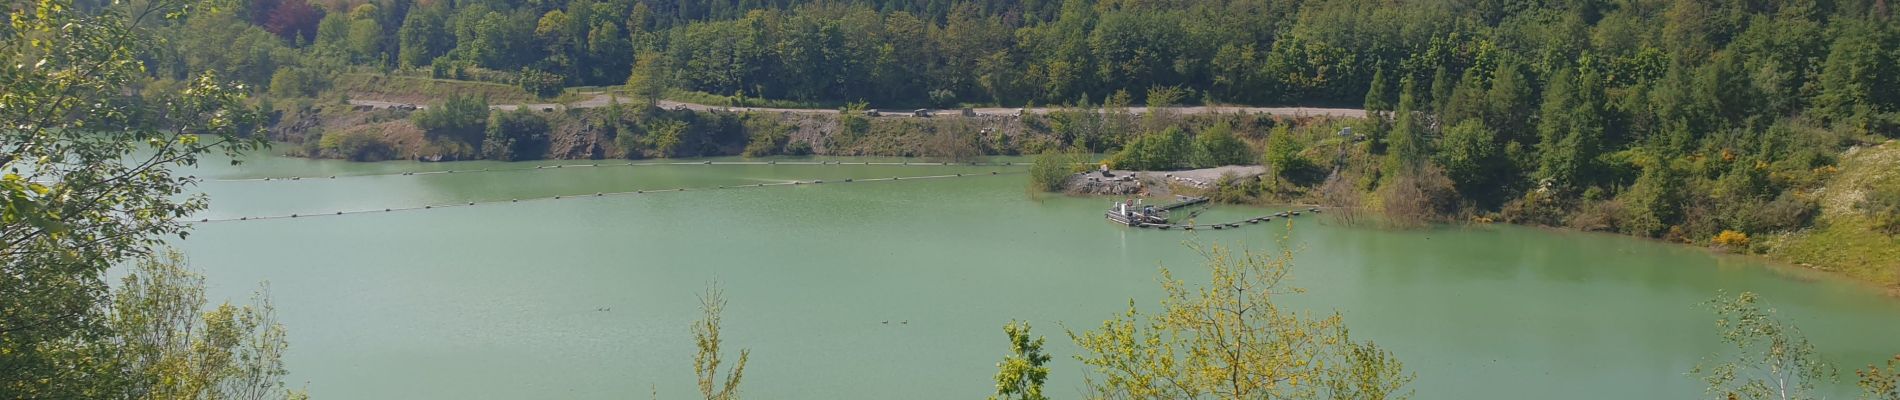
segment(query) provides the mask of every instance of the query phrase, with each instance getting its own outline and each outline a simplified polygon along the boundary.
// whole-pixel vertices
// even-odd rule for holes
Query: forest
[[[621,89],[652,101],[668,97],[745,106],[758,102],[816,107],[1095,106],[1221,104],[1365,107],[1375,118],[1274,130],[1284,124],[1231,122],[1104,123],[1116,131],[1076,134],[1077,119],[1054,115],[1042,129],[1072,145],[1139,167],[1190,167],[1187,137],[1236,135],[1278,175],[1258,185],[1232,185],[1223,197],[1247,201],[1302,199],[1380,210],[1400,221],[1492,220],[1577,227],[1763,252],[1774,248],[1803,254],[1796,262],[1839,266],[1873,264],[1850,275],[1900,285],[1899,266],[1860,256],[1843,258],[1812,244],[1763,241],[1760,237],[1822,226],[1822,203],[1843,203],[1841,223],[1857,226],[1836,238],[1866,238],[1857,254],[1886,254],[1900,223],[1900,177],[1849,170],[1863,195],[1838,196],[1822,189],[1842,174],[1850,152],[1900,136],[1900,32],[1886,0],[1675,0],[1423,1],[1347,0],[783,1],[223,0],[223,7],[165,25],[171,48],[145,56],[157,75],[183,78],[207,70],[238,80],[277,104],[348,95],[336,82],[361,74],[506,84],[548,98],[577,87]],[[738,124],[703,125],[649,110],[624,119],[617,110],[612,120],[621,150],[590,153],[631,157],[734,154],[753,141],[786,148],[780,126],[760,138]],[[465,157],[534,158],[534,136],[486,144],[478,108],[464,141],[431,145]],[[1330,134],[1345,126],[1357,126],[1349,147]],[[1005,152],[1037,153],[1051,146],[1019,146]]]

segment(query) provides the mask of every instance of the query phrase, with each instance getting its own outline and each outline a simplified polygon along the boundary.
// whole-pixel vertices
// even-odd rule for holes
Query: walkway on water
[[[1275,217],[1284,218],[1289,218],[1302,215],[1302,211],[1285,211],[1277,213],[1227,223],[1205,224],[1145,224],[1129,225],[1138,228],[1149,228],[1165,230],[1179,229],[1189,231],[1200,229],[1211,229],[1218,230],[1239,228],[1244,224],[1255,224],[1272,221]],[[1321,208],[1311,207],[1304,212],[1318,214]],[[1203,197],[1202,202],[1206,201]]]

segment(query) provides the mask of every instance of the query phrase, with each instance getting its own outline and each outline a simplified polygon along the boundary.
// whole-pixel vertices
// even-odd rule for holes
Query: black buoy
[[[345,213],[341,211],[339,211],[334,214],[336,215],[342,215]]]
[[[297,218],[300,216],[297,214],[292,214],[288,217],[293,218]]]
[[[432,206],[425,205],[424,208],[427,209],[432,209]]]
[[[596,194],[597,198],[599,196],[603,196],[603,193],[601,192],[597,192]]]
[[[848,178],[843,181],[848,183],[850,182],[853,182],[853,179]]]
[[[991,173],[992,175],[996,175],[999,173],[995,171],[992,171]]]
[[[558,200],[562,198],[562,196],[555,196],[552,198]]]
[[[248,217],[240,217],[240,219],[238,220],[243,221],[248,220]]]
[[[469,202],[466,204],[472,206],[476,204],[475,202]]]

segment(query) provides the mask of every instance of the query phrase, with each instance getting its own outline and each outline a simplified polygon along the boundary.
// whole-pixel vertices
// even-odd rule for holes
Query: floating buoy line
[[[534,201],[560,200],[695,191],[739,189],[826,184],[837,184],[863,182],[888,182],[1022,174],[1026,171],[990,171],[986,173],[965,173],[918,176],[897,176],[885,178],[851,178],[831,180],[798,180],[782,182],[690,188],[650,189],[613,192],[600,192],[502,200],[476,201],[374,209],[347,210],[322,213],[305,213],[263,216],[187,219],[186,223],[211,223],[309,218],[332,216],[384,213],[502,204],[509,204]]]
[[[1226,223],[1204,224],[1170,224],[1140,223],[1127,226],[1138,228],[1148,228],[1166,230],[1179,229],[1185,231],[1212,229],[1217,230],[1241,228],[1245,224],[1258,224],[1264,222],[1270,222],[1277,218],[1289,219],[1302,215],[1303,211],[1291,210]],[[1321,207],[1313,206],[1306,209],[1305,213],[1317,214],[1321,212]]]
[[[214,182],[294,181],[387,176],[409,176],[530,171],[563,169],[656,166],[723,165],[858,165],[881,166],[962,166],[977,167],[1014,166],[1018,163],[1008,162],[854,162],[831,161],[673,161],[669,162],[626,162],[542,165],[522,167],[460,169],[359,174],[330,175],[216,179],[208,180]]]

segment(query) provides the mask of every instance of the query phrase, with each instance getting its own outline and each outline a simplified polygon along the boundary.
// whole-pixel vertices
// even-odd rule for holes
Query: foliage
[[[549,122],[537,112],[524,107],[508,112],[495,112],[486,126],[486,132],[482,149],[487,158],[510,161],[540,158],[546,152],[549,145]]]
[[[1437,159],[1461,195],[1468,199],[1493,199],[1510,177],[1509,166],[1497,133],[1478,119],[1469,119],[1444,130]]]
[[[1196,168],[1209,168],[1230,165],[1242,165],[1248,163],[1254,159],[1247,144],[1235,136],[1231,126],[1219,123],[1203,129],[1198,133],[1193,142],[1193,151],[1190,156],[1190,164]]]
[[[417,127],[422,128],[431,140],[453,140],[472,145],[479,145],[485,133],[490,112],[486,97],[476,97],[451,94],[441,106],[432,107],[414,114],[413,118]]]
[[[651,146],[661,157],[673,157],[682,155],[685,148],[685,136],[689,133],[690,125],[682,121],[666,120],[655,123],[648,129]]]
[[[280,68],[272,76],[269,83],[269,93],[273,96],[284,98],[304,98],[315,97],[324,88],[325,84],[320,75],[313,71],[301,68]]]
[[[1659,163],[1643,168],[1642,174],[1630,188],[1620,196],[1626,202],[1629,215],[1625,218],[1623,230],[1627,233],[1643,236],[1654,236],[1664,231],[1669,221],[1676,221],[1679,217],[1684,195],[1682,191],[1684,180],[1675,169],[1666,163]]]
[[[1063,190],[1066,180],[1080,169],[1088,167],[1082,164],[1087,161],[1080,152],[1065,152],[1054,148],[1045,150],[1034,158],[1029,170],[1031,187],[1037,190],[1051,192]]]
[[[1748,291],[1735,296],[1723,294],[1705,304],[1719,316],[1716,325],[1730,353],[1717,363],[1697,366],[1694,373],[1700,375],[1708,385],[1707,393],[1712,397],[1751,400],[1778,399],[1784,400],[1817,398],[1816,386],[1834,379],[1835,371],[1832,366],[1822,361],[1812,345],[1802,336],[1798,328],[1775,315],[1775,311],[1758,305],[1758,296]]]
[[[185,236],[188,227],[179,220],[205,208],[206,197],[184,193],[197,178],[173,174],[171,169],[195,165],[205,153],[218,152],[236,154],[266,145],[256,133],[262,119],[244,104],[242,89],[208,72],[175,85],[137,89],[148,77],[140,56],[154,51],[155,36],[141,26],[183,18],[186,1],[153,1],[80,13],[70,0],[41,0],[7,7],[8,20],[0,32],[0,85],[6,88],[0,98],[0,168],[8,172],[0,180],[0,317],[0,396],[4,398],[93,398],[116,389],[115,375],[74,374],[72,367],[95,363],[78,349],[107,340],[104,274],[109,267],[145,257],[168,236]]]
[[[254,294],[251,305],[236,306],[226,303],[205,311],[204,278],[186,269],[181,254],[170,252],[140,260],[113,296],[108,325],[115,336],[110,343],[116,348],[107,354],[129,378],[127,391],[145,399],[253,399],[304,398],[308,395],[287,389],[281,379],[286,373],[281,357],[288,346],[285,327],[276,320],[267,287]]]
[[[380,133],[364,129],[350,129],[322,135],[318,141],[317,147],[324,156],[355,161],[379,161],[397,158],[397,151],[393,144],[384,139]]]
[[[799,153],[788,147],[789,138],[788,133],[789,128],[767,118],[749,115],[745,123],[750,137],[748,142],[741,154],[746,157],[755,157],[766,156],[784,153]],[[810,149],[806,147],[803,152],[808,153]]]
[[[1888,360],[1884,369],[1873,365],[1868,365],[1865,369],[1857,370],[1856,374],[1859,378],[1858,384],[1863,392],[1861,399],[1868,400],[1900,400],[1900,354]]]
[[[1045,365],[1051,360],[1051,356],[1044,354],[1042,349],[1045,339],[1038,336],[1032,340],[1030,334],[1030,325],[1026,322],[1010,321],[1003,329],[1010,342],[1010,351],[997,366],[999,371],[995,377],[997,392],[988,399],[993,400],[1049,400],[1043,393],[1042,386],[1049,374],[1049,368]]]
[[[626,84],[629,89],[649,107],[654,106],[666,95],[667,88],[672,86],[670,59],[664,57],[658,52],[648,51],[637,55],[633,65],[632,75],[628,79]]]
[[[1874,184],[1856,207],[1862,212],[1871,217],[1871,221],[1875,229],[1890,235],[1900,235],[1900,177],[1888,177],[1886,181]]]
[[[723,357],[721,332],[722,324],[721,315],[726,305],[721,292],[716,286],[708,289],[704,295],[700,296],[702,316],[692,327],[697,350],[694,360],[694,370],[697,377],[698,387],[704,399],[711,400],[731,400],[739,398],[739,387],[749,356],[749,350],[740,349],[738,360],[727,369],[723,378],[720,377],[720,367],[724,361]]]
[[[1448,220],[1457,209],[1457,197],[1453,181],[1446,176],[1442,168],[1435,165],[1425,165],[1415,171],[1395,176],[1381,184],[1377,192],[1387,223],[1397,227],[1422,227],[1429,223]]]
[[[1275,127],[1268,135],[1262,162],[1268,168],[1268,172],[1273,178],[1274,183],[1287,179],[1292,179],[1308,169],[1313,168],[1312,163],[1299,154],[1304,150],[1302,144],[1295,139],[1290,129],[1283,125]]]
[[[1189,166],[1188,158],[1193,150],[1187,136],[1180,128],[1171,127],[1159,132],[1146,134],[1136,139],[1114,155],[1111,162],[1115,168],[1137,170],[1174,170]]]
[[[1712,244],[1733,248],[1746,248],[1751,241],[1747,234],[1731,230],[1724,230],[1710,240]]]
[[[1161,270],[1165,295],[1160,313],[1141,314],[1131,301],[1128,311],[1109,320],[1096,330],[1070,334],[1084,353],[1077,357],[1097,374],[1087,378],[1092,397],[1146,399],[1199,398],[1274,398],[1389,399],[1410,397],[1404,386],[1413,378],[1390,353],[1368,342],[1353,342],[1337,313],[1322,318],[1281,308],[1275,297],[1303,292],[1285,284],[1291,268],[1292,250],[1284,246],[1278,255],[1247,253],[1236,255],[1219,246],[1202,249],[1212,276],[1205,287],[1192,287]]]
[[[524,90],[541,98],[550,98],[560,95],[563,90],[563,76],[533,69],[524,69],[518,74],[517,84]]]

